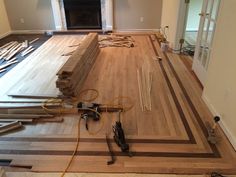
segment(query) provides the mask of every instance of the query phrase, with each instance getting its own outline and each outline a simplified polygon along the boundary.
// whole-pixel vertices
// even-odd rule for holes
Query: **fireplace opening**
[[[66,17],[67,29],[102,29],[101,9],[101,4],[100,0],[64,0],[64,5],[65,13]]]

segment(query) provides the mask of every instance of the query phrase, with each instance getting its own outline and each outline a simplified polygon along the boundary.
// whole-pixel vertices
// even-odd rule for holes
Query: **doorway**
[[[195,73],[202,84],[204,86],[206,78],[212,47],[212,44],[215,30],[217,21],[217,17],[220,4],[220,0],[204,0],[201,13],[199,14],[200,16],[200,25],[198,33],[197,42],[195,49],[194,59],[193,62],[193,66],[192,68]]]
[[[193,57],[195,52],[195,48],[197,43],[197,37],[199,29],[200,22],[200,18],[199,13],[201,12],[203,4],[203,0],[190,0],[188,5],[187,16],[186,20],[187,19],[185,31],[184,36],[185,41],[184,46],[184,52]]]

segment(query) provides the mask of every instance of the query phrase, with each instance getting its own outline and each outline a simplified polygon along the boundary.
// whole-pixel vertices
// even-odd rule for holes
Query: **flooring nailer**
[[[85,126],[87,130],[89,129],[88,125],[88,121],[91,120],[95,121],[99,121],[101,117],[101,113],[104,112],[118,112],[118,121],[116,121],[116,124],[112,127],[114,135],[113,137],[115,142],[120,148],[122,152],[126,153],[130,156],[132,156],[130,152],[129,151],[129,146],[126,142],[125,135],[121,122],[120,117],[121,112],[122,114],[123,108],[121,107],[110,107],[105,105],[94,103],[87,103],[80,102],[77,106],[78,110],[83,112],[81,115],[81,117],[84,121],[85,119]],[[115,156],[112,150],[111,143],[107,135],[106,134],[106,139],[110,155],[111,155],[111,160],[106,163],[109,165],[115,163]]]

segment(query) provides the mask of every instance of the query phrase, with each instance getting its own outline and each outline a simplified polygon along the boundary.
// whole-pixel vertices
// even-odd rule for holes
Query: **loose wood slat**
[[[21,127],[22,127],[22,126],[21,122],[15,121],[16,122],[9,123],[5,125],[1,126],[0,127],[0,134],[8,132],[12,130],[17,129]]]
[[[20,118],[29,119],[44,118],[51,118],[55,116],[51,115],[45,115],[29,114],[0,114],[0,122],[2,118],[3,119],[9,119],[7,118],[12,119],[16,119]]]

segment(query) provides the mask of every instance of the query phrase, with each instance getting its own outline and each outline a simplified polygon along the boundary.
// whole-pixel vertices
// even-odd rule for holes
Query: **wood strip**
[[[29,119],[46,118],[52,118],[55,116],[51,115],[45,115],[29,114],[0,114],[0,119],[5,119],[9,118],[14,119],[20,118]]]
[[[24,123],[29,123],[33,122],[33,119],[28,119],[30,118],[25,119],[21,118],[13,119],[6,118],[8,119],[2,119],[1,117],[0,122],[11,122],[18,121]]]
[[[16,122],[9,123],[5,125],[1,126],[0,127],[0,134],[9,132],[10,131],[17,129],[22,127],[22,126],[21,122],[15,121]]]
[[[33,95],[27,94],[29,95],[25,94],[10,94],[12,93],[8,94],[8,96],[10,96],[14,98],[20,98],[35,99],[57,99],[58,98],[57,95],[46,95],[48,94],[42,95]]]
[[[35,39],[29,42],[29,44],[33,44],[35,42],[39,40],[39,38],[35,38]]]
[[[34,48],[31,49],[27,51],[23,54],[22,53],[22,57],[26,56],[27,55],[36,49]]]
[[[15,141],[22,142],[76,142],[76,138],[58,138],[40,137],[0,137],[0,141],[10,141],[17,142]],[[140,139],[142,138],[137,139],[133,139],[127,138],[127,142],[129,143],[133,143],[152,144],[193,144],[188,140],[181,140],[155,139]],[[97,143],[106,142],[106,139],[102,138],[80,138],[80,142],[90,142]],[[108,139],[112,142],[114,142],[114,139]]]
[[[10,62],[0,66],[0,70],[1,70],[10,66],[18,62],[19,61],[12,61],[14,62]]]
[[[8,71],[5,69],[1,69],[0,72],[1,73],[6,72],[4,71]]]
[[[134,157],[169,157],[188,158],[220,158],[214,155],[216,154],[210,153],[178,153],[172,152],[174,153],[168,152],[132,152]],[[53,150],[55,151],[47,150],[10,150],[0,149],[0,154],[9,154],[14,155],[12,154],[29,155],[40,155],[40,156],[44,155],[63,156],[71,156],[72,153],[73,155],[73,151],[65,151]],[[75,155],[78,156],[110,156],[110,153],[106,151],[77,151]],[[114,152],[115,156],[120,156],[118,157],[127,156],[129,155],[126,153],[115,151]]]

